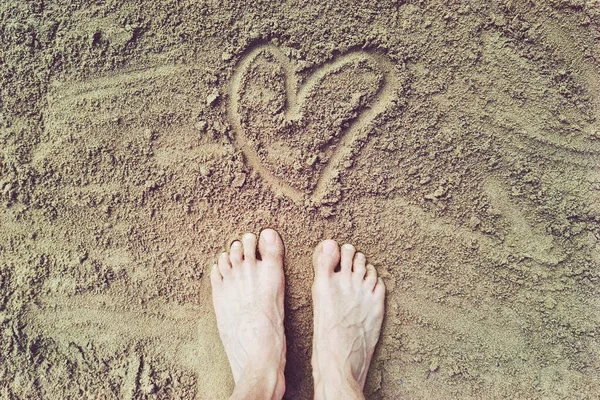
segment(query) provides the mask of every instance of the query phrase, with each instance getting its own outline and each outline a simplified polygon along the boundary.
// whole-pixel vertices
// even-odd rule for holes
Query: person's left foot
[[[256,390],[263,393],[266,398],[281,398],[285,392],[284,369],[285,365],[286,345],[284,330],[284,282],[283,265],[284,247],[281,238],[277,232],[271,229],[266,229],[261,232],[257,250],[257,236],[249,232],[243,236],[242,241],[233,242],[229,253],[225,252],[220,255],[217,265],[212,266],[211,279],[213,291],[213,301],[220,335],[231,366],[236,388],[234,394]]]

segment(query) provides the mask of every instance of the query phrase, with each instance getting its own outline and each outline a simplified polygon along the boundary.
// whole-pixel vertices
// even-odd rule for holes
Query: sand
[[[208,273],[216,255],[241,233],[271,226],[281,232],[286,245],[287,399],[311,399],[311,250],[324,237],[352,243],[374,263],[388,286],[384,327],[365,389],[369,399],[595,399],[600,391],[600,6],[594,1],[575,0],[521,1],[327,1],[253,2],[169,0],[153,1],[8,1],[0,3],[0,384],[0,399],[214,399],[227,397],[233,384],[214,321]]]

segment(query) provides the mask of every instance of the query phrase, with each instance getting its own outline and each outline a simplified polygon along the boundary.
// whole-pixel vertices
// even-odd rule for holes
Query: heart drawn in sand
[[[337,177],[341,163],[348,160],[358,147],[357,141],[366,139],[374,119],[395,103],[399,85],[392,63],[382,54],[362,50],[352,51],[320,66],[302,80],[288,57],[277,47],[270,45],[261,45],[247,52],[236,67],[230,86],[228,112],[230,121],[235,131],[235,142],[242,151],[251,167],[279,192],[298,202],[309,200],[314,203],[320,203],[330,191],[331,184]]]

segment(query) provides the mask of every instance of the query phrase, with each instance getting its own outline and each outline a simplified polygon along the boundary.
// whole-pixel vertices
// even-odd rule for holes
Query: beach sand
[[[280,231],[286,246],[287,399],[311,399],[312,277],[311,255],[315,245],[326,237],[354,244],[375,265],[387,286],[386,317],[365,390],[368,399],[594,399],[600,389],[600,5],[584,0],[515,1],[321,1],[257,2],[169,0],[10,1],[0,3],[0,399],[215,399],[227,397],[234,385],[214,321],[208,273],[218,254],[242,233],[272,227]]]

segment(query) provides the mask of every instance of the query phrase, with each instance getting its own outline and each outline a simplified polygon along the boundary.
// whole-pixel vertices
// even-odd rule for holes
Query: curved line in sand
[[[315,203],[319,203],[327,193],[327,187],[340,161],[349,154],[358,132],[368,125],[392,104],[399,86],[398,80],[394,73],[394,66],[386,57],[376,53],[361,50],[348,53],[322,65],[310,75],[306,81],[298,89],[298,77],[289,59],[277,47],[270,45],[259,45],[248,52],[236,66],[229,89],[228,115],[235,131],[235,142],[245,155],[249,164],[274,188],[297,203],[303,203],[309,200]],[[306,193],[293,187],[282,179],[276,176],[262,163],[258,154],[249,144],[241,122],[241,118],[238,111],[239,101],[239,94],[242,78],[247,69],[255,59],[263,51],[268,51],[282,66],[285,72],[286,101],[285,120],[296,120],[302,117],[300,110],[311,90],[331,73],[352,61],[362,59],[374,61],[384,76],[383,83],[377,92],[370,106],[364,108],[354,120],[342,131],[340,141],[335,147],[332,155],[319,176],[315,190],[311,193]]]

